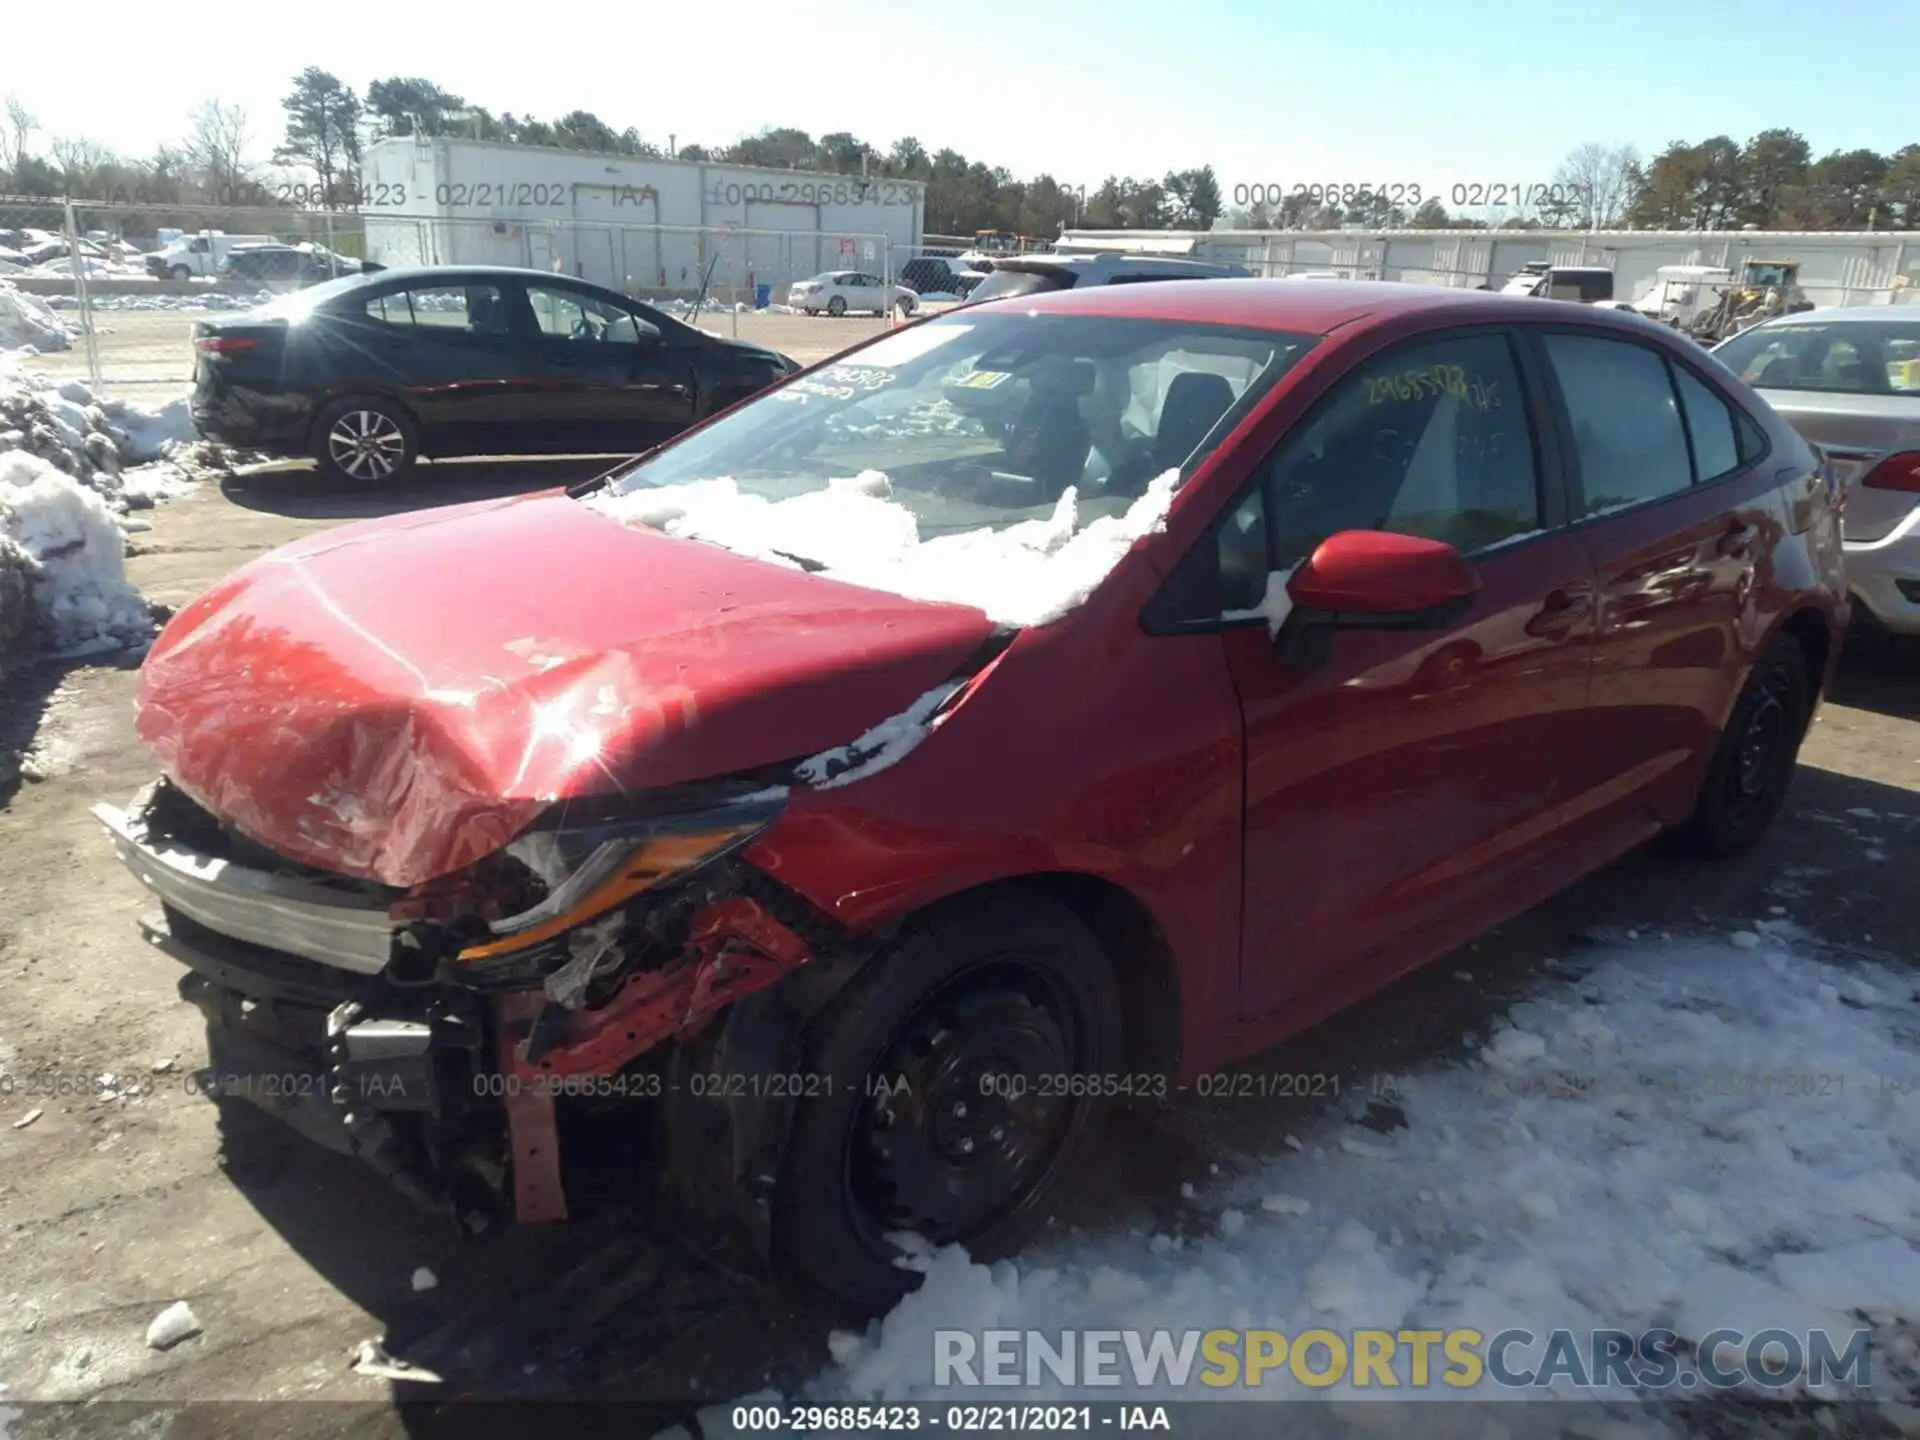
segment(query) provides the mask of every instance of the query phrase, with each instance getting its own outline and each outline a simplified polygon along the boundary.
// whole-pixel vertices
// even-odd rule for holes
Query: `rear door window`
[[[506,334],[510,328],[501,290],[491,284],[423,286],[388,292],[370,298],[364,303],[368,319],[390,326],[485,334]]]
[[[1571,514],[1577,519],[1608,513],[1687,490],[1693,483],[1693,465],[1678,400],[1664,357],[1648,347],[1603,337],[1550,331],[1540,337],[1564,398],[1578,464],[1579,485]]]

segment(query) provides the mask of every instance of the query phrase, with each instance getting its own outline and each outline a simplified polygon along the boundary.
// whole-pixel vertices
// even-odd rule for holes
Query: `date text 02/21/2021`
[[[1407,181],[1380,182],[1273,182],[1243,183],[1233,186],[1232,203],[1239,206],[1300,204],[1331,205],[1373,204],[1400,207],[1418,207],[1430,201],[1448,203],[1458,208],[1552,208],[1578,206],[1583,198],[1582,187],[1558,182],[1529,183],[1498,181],[1459,182],[1445,188]]]

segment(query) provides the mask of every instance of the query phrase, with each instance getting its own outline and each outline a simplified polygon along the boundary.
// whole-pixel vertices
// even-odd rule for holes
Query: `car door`
[[[1787,523],[1777,492],[1790,475],[1765,456],[1764,434],[1706,375],[1654,340],[1555,326],[1533,330],[1562,445],[1571,529],[1594,563],[1598,592],[1590,729],[1578,754],[1579,788],[1566,802],[1568,824],[1599,852],[1617,852],[1690,812],[1702,773],[1744,678],[1744,656],[1765,628],[1757,604],[1768,556]]]
[[[1591,657],[1594,571],[1585,551],[1563,528],[1555,455],[1539,443],[1540,397],[1521,370],[1514,336],[1502,329],[1478,328],[1404,341],[1361,361],[1279,444],[1254,488],[1219,532],[1229,619],[1222,639],[1243,710],[1246,761],[1242,1013],[1250,1018],[1427,957],[1449,926],[1477,930],[1504,917],[1551,853],[1561,800],[1563,754],[1581,727]],[[1332,533],[1380,529],[1447,541],[1471,561],[1481,587],[1461,613],[1412,628],[1332,628],[1315,664],[1291,663],[1285,642],[1311,617],[1286,614],[1275,645],[1271,622],[1289,609],[1279,582]]]
[[[547,398],[542,428],[549,441],[547,448],[577,452],[641,450],[673,435],[693,421],[697,400],[696,367],[691,347],[668,326],[656,322],[639,309],[584,289],[544,281],[526,285],[527,315]]]
[[[370,382],[374,388],[403,392],[421,427],[424,448],[431,454],[512,453],[539,391],[529,358],[512,324],[506,285],[491,278],[379,288],[352,309],[338,310],[343,322],[330,347],[342,383]]]

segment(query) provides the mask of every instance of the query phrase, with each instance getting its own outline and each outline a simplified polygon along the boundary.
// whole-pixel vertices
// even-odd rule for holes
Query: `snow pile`
[[[157,311],[248,310],[267,303],[276,297],[273,291],[264,289],[252,294],[236,295],[210,289],[200,293],[184,294],[110,294],[89,296],[90,309],[97,311]],[[64,293],[44,297],[45,303],[54,310],[76,309],[79,303],[76,296]]]
[[[835,1365],[804,1388],[808,1400],[1248,1398],[1245,1386],[1135,1387],[1123,1354],[1120,1387],[1069,1392],[1056,1382],[955,1392],[933,1386],[934,1329],[1040,1331],[1057,1346],[1061,1329],[1168,1331],[1269,1328],[1294,1336],[1309,1328],[1529,1330],[1542,1339],[1506,1351],[1511,1370],[1540,1367],[1548,1331],[1597,1329],[1676,1332],[1679,1374],[1697,1380],[1696,1348],[1713,1329],[1827,1331],[1838,1353],[1862,1327],[1871,1331],[1869,1384],[1877,1397],[1911,1392],[1920,1373],[1920,1107],[1912,1097],[1919,1012],[1911,976],[1815,959],[1786,922],[1775,922],[1756,951],[1708,938],[1611,943],[1578,972],[1567,966],[1486,1036],[1469,1036],[1466,1056],[1394,1078],[1395,1119],[1360,1129],[1367,1093],[1287,1135],[1237,1177],[1202,1184],[1172,1228],[1055,1237],[1012,1262],[980,1266],[955,1247],[916,1257],[925,1284],[860,1336],[836,1336]],[[1531,1391],[1433,1386],[1420,1399],[1581,1398],[1619,1402],[1653,1394],[1601,1378],[1587,1390],[1558,1377]],[[1260,1398],[1405,1399],[1409,1392],[1338,1385],[1309,1391],[1283,1366],[1262,1376]],[[1661,1396],[1715,1393],[1685,1381]]]
[[[628,524],[658,529],[677,537],[697,539],[769,562],[818,570],[828,578],[913,599],[973,606],[1001,625],[1018,628],[1049,624],[1082,603],[1139,539],[1163,526],[1179,473],[1171,470],[1156,478],[1122,516],[1104,516],[1076,529],[1077,492],[1067,488],[1050,516],[995,529],[983,527],[921,541],[914,513],[894,498],[888,477],[878,470],[831,480],[825,488],[776,502],[742,492],[731,477],[591,496],[584,503]]]
[[[21,657],[32,641],[53,654],[67,656],[141,645],[152,639],[153,623],[147,604],[125,577],[125,539],[116,516],[102,497],[38,457],[16,450],[0,453],[0,670]],[[30,609],[17,605],[23,597]]]
[[[97,399],[86,384],[27,370],[0,356],[0,454],[19,450],[35,456],[103,496],[114,509],[139,509],[186,492],[195,481],[229,470],[233,459],[222,448],[197,440],[185,396],[155,407],[114,399]]]
[[[47,304],[38,297],[22,291],[12,284],[0,279],[0,350],[30,349],[36,352],[64,351],[72,347],[72,337],[66,326]]]

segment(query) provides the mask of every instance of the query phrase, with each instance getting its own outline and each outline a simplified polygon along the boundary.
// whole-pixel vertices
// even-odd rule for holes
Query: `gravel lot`
[[[185,1078],[205,1055],[198,1014],[175,997],[176,964],[142,945],[134,922],[149,902],[116,862],[88,807],[123,800],[151,774],[131,729],[131,658],[12,676],[0,696],[0,745],[26,748],[26,780],[0,786],[0,1070],[88,1077],[87,1095],[0,1098],[0,1385],[0,1434],[8,1400],[61,1399],[125,1402],[80,1412],[28,1411],[14,1435],[111,1433],[183,1399],[340,1399],[364,1404],[239,1413],[232,1434],[418,1434],[419,1418],[394,1408],[402,1387],[349,1370],[351,1348],[382,1333],[448,1379],[436,1395],[624,1395],[686,1408],[728,1399],[821,1362],[834,1314],[815,1300],[762,1285],[657,1233],[631,1208],[466,1249],[358,1169],[186,1091]],[[1907,885],[1920,856],[1920,654],[1897,647],[1853,651],[1807,746],[1788,812],[1760,852],[1720,867],[1679,867],[1653,856],[1633,857],[1474,947],[1469,985],[1445,961],[1290,1047],[1288,1067],[1361,1073],[1441,1054],[1534,982],[1538,962],[1598,926],[1733,927],[1784,910],[1833,950],[1911,965],[1918,949]],[[134,542],[130,574],[151,598],[178,606],[240,562],[304,534],[396,505],[323,487],[308,468],[281,465],[160,508]],[[1177,1207],[1179,1185],[1238,1155],[1269,1151],[1301,1114],[1291,1101],[1256,1110],[1196,1101],[1126,1117],[1073,1201],[1083,1218],[1115,1219]],[[399,500],[416,509],[549,486],[593,473],[604,461],[448,462],[423,466]],[[127,314],[106,317],[113,366],[182,369],[187,316]],[[740,316],[740,335],[812,360],[873,331],[875,321]],[[143,1343],[148,1321],[177,1299],[190,1300],[206,1332],[163,1354]],[[440,1284],[416,1294],[409,1279],[423,1265]],[[84,374],[75,354],[50,360]]]

